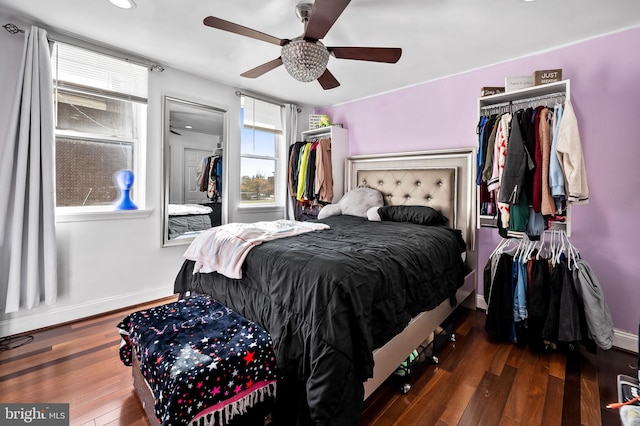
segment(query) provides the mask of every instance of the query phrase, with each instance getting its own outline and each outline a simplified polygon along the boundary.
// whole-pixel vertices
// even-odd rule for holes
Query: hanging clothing
[[[485,326],[486,331],[491,335],[501,340],[510,340],[513,335],[512,331],[514,327],[513,306],[512,274],[513,268],[513,257],[506,253],[502,253],[499,258],[495,274],[492,280],[492,285],[489,293],[490,295]]]
[[[314,200],[316,196],[315,186],[316,164],[317,148],[318,142],[314,141],[309,149],[309,153],[307,163],[306,184],[305,182],[304,198],[307,200]]]
[[[561,166],[565,178],[566,194],[568,202],[574,204],[586,204],[589,200],[589,195],[584,158],[581,143],[577,120],[571,103],[567,101],[564,108],[563,118],[559,125],[557,138],[556,149],[560,166]]]
[[[222,191],[222,157],[218,156],[210,156],[209,167],[207,194],[208,198],[215,201],[219,201]]]
[[[577,261],[576,266],[573,271],[573,277],[574,283],[578,297],[582,300],[589,335],[601,349],[607,350],[611,348],[614,334],[611,314],[598,279],[591,267],[583,258]]]
[[[560,235],[561,244],[547,248],[547,257],[541,255],[544,243],[521,240],[517,241],[517,247],[505,248],[515,240],[505,239],[488,260],[484,268],[484,286],[487,314],[485,329],[495,338],[516,343],[526,338],[534,351],[557,347],[561,344],[570,345],[583,344],[589,351],[597,346],[606,350],[612,347],[613,327],[610,313],[597,278],[589,266],[580,256],[564,234],[556,234],[554,230],[552,235]]]
[[[560,162],[557,153],[557,144],[559,127],[563,114],[563,106],[557,103],[554,108],[552,132],[552,142],[550,155],[550,159],[549,182],[552,195],[556,201],[556,207],[558,207],[558,200],[564,200],[565,195],[564,182],[564,178]]]
[[[324,203],[331,203],[333,199],[333,183],[332,172],[331,149],[331,140],[328,138],[319,139],[317,150],[316,159],[316,168],[315,191],[318,201]]]
[[[295,197],[297,193],[297,189],[299,172],[299,162],[300,154],[306,144],[305,142],[296,142],[290,146],[289,155],[289,176],[288,180],[289,188],[289,193]]]
[[[222,156],[216,155],[212,156],[204,157],[196,169],[195,184],[198,191],[205,192],[210,200],[217,201],[220,199],[222,192]]]
[[[519,110],[513,113],[491,114],[482,115],[477,123],[478,145],[476,183],[479,187],[478,196],[480,214],[495,216],[499,221],[498,232],[502,235],[517,229],[521,232],[527,231],[532,238],[540,234],[540,224],[543,223],[542,229],[550,229],[554,221],[565,222],[567,203],[583,204],[588,202],[588,190],[585,167],[577,121],[571,103],[567,101],[565,105],[558,103],[551,109],[541,105]],[[513,224],[512,220],[524,217],[524,207],[532,208],[534,213],[527,213],[524,227],[521,223]],[[528,205],[524,206],[519,200],[522,193],[527,195]],[[519,218],[512,217],[514,209],[518,210]],[[529,220],[535,221],[529,225]]]
[[[515,322],[521,322],[527,320],[528,316],[527,307],[527,299],[526,295],[527,287],[527,278],[526,263],[519,261],[513,262],[514,268],[515,281],[514,285],[515,289],[513,293],[513,313]]]
[[[522,131],[522,123],[524,111],[520,110],[515,113],[511,125],[511,129],[509,137],[508,148],[506,154],[502,176],[498,201],[504,203],[519,204],[520,196],[525,186],[526,176],[526,172],[534,167],[533,162],[526,149]]]
[[[485,155],[485,159],[482,172],[482,181],[488,182],[491,178],[493,167],[494,152],[497,133],[498,128],[501,121],[501,115],[496,115],[487,142]]]
[[[581,332],[583,311],[575,289],[572,274],[567,263],[567,259],[564,256],[559,263],[555,267],[560,270],[562,285],[560,297],[560,306],[558,332],[558,341],[567,343],[580,342],[583,337]]]
[[[561,271],[557,268],[553,268],[550,277],[549,285],[550,293],[547,316],[543,325],[542,336],[544,340],[549,343],[554,343],[558,341],[558,332],[560,308],[560,300],[562,289],[562,280]]]
[[[531,272],[531,276],[528,282],[528,293],[529,297],[527,306],[529,315],[528,321],[529,329],[529,342],[534,350],[541,350],[545,347],[542,335],[544,324],[548,314],[550,295],[550,291],[549,260],[534,258],[529,261]]]
[[[485,154],[484,133],[484,129],[489,117],[481,116],[478,123],[476,130],[478,137],[478,150],[476,156],[476,184],[480,185],[483,167],[483,159]]]
[[[505,165],[508,148],[510,128],[510,123],[512,118],[511,114],[503,114],[501,118],[498,130],[497,131],[496,140],[494,148],[494,155],[492,176],[487,188],[495,194],[499,194],[501,190],[502,179]],[[497,208],[498,209],[502,228],[508,229],[509,223],[509,203],[501,202],[496,195]]]
[[[306,178],[308,171],[307,164],[308,166],[309,151],[312,144],[310,143],[306,143],[300,155],[299,162],[299,169],[297,190],[296,197],[297,201],[301,201],[305,200],[304,195],[305,194]]]
[[[333,183],[331,153],[331,138],[323,138],[296,142],[289,147],[288,191],[290,195],[295,201],[293,205],[293,215],[296,220],[307,220],[317,218],[319,205],[333,202]]]
[[[541,140],[542,136],[540,132],[540,122],[543,116],[546,118],[547,114],[542,115],[546,108],[540,106],[535,109],[535,114],[533,118],[533,126],[534,138],[533,154],[535,167],[530,184],[530,194],[531,205],[534,212],[538,213],[541,211],[542,195],[542,173],[543,165]]]
[[[549,175],[551,152],[551,129],[549,121],[549,108],[545,108],[540,112],[539,135],[541,150],[542,163],[541,172],[541,184],[540,188],[541,196],[541,201],[540,212],[544,215],[553,215],[555,212],[555,204],[551,192]]]

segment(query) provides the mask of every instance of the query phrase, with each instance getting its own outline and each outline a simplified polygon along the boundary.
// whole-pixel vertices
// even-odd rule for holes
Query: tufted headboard
[[[469,248],[475,248],[475,187],[473,177],[473,171],[475,154],[473,149],[454,150],[410,153],[390,154],[374,156],[355,156],[347,158],[345,168],[345,192],[360,185],[377,189],[383,194],[385,205],[423,205],[433,207],[448,217],[451,226],[461,230]]]
[[[455,201],[457,197],[456,191],[457,171],[455,167],[435,168],[400,170],[361,170],[357,172],[357,186],[365,186],[379,190],[383,194],[385,205],[424,205],[432,207],[445,215],[452,223],[456,223],[456,205]]]

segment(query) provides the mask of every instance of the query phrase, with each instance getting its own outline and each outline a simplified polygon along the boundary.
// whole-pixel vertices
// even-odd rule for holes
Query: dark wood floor
[[[484,331],[484,312],[464,310],[452,324],[458,341],[445,343],[439,353],[440,363],[420,362],[413,370],[411,391],[405,395],[398,391],[399,383],[391,378],[366,401],[361,425],[616,425],[620,425],[618,413],[605,408],[606,404],[616,400],[615,381],[618,373],[635,375],[636,356],[619,350],[600,351],[595,355],[581,349],[570,353],[534,353],[522,346],[492,342]],[[33,341],[22,346],[0,352],[0,402],[70,403],[71,425],[148,425],[143,410],[133,391],[130,368],[123,366],[118,357],[119,336],[115,326],[128,312],[145,308],[152,305],[140,305],[131,309],[31,333]],[[20,344],[18,339],[10,344]]]

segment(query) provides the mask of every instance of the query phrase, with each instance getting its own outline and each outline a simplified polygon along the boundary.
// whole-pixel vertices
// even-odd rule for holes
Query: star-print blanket
[[[270,336],[264,329],[213,299],[203,296],[193,296],[176,302],[132,313],[117,325],[122,340],[119,353],[123,364],[131,366],[133,348],[140,360],[140,370],[152,390],[155,400],[155,414],[163,426],[188,424],[193,421],[205,419],[204,424],[227,423],[235,414],[243,413],[254,404],[267,398],[275,396],[276,365]]]

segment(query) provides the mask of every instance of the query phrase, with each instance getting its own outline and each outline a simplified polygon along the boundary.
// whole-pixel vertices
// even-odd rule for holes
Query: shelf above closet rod
[[[570,80],[563,80],[563,81],[545,84],[517,90],[478,98],[479,106],[481,108],[486,106],[517,101],[519,103],[526,99],[532,99],[542,96],[555,95],[563,92],[568,100],[570,97],[570,93],[569,86]]]

